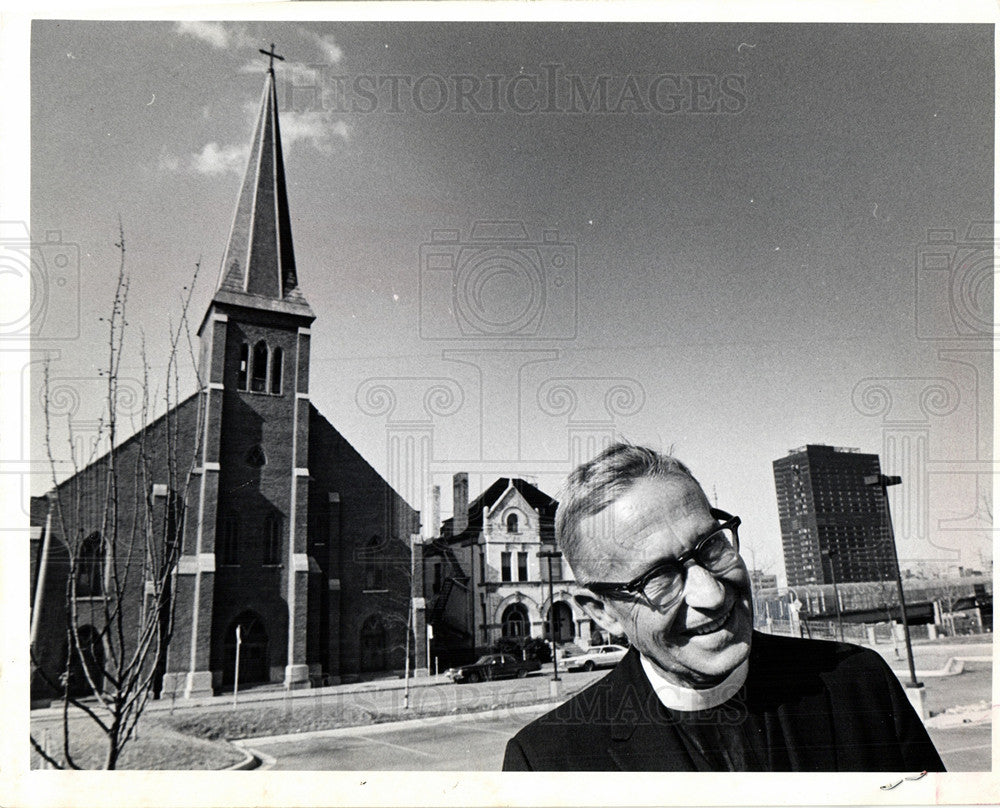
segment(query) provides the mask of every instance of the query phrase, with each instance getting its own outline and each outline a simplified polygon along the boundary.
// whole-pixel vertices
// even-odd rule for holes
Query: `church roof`
[[[298,284],[293,246],[281,142],[274,72],[272,68],[267,74],[249,158],[220,272],[215,301],[225,303],[313,316]]]

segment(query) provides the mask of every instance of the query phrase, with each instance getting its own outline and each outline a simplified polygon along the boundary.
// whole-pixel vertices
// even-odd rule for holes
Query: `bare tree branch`
[[[49,362],[45,366],[43,400],[46,445],[52,481],[50,507],[67,559],[65,588],[66,651],[60,675],[53,676],[33,646],[30,652],[37,679],[61,695],[64,766],[32,739],[32,745],[49,764],[79,769],[69,750],[74,710],[94,723],[106,737],[104,768],[116,769],[125,745],[131,740],[154,687],[173,628],[174,608],[171,585],[179,558],[186,500],[197,456],[186,457],[186,468],[179,472],[183,440],[200,446],[200,435],[187,436],[182,427],[179,392],[181,381],[178,354],[181,339],[187,337],[189,357],[195,360],[188,315],[194,285],[185,288],[180,323],[169,330],[169,354],[163,391],[164,415],[154,418],[156,408],[144,333],[139,334],[143,371],[137,423],[135,408],[129,410],[131,438],[122,442],[124,405],[131,394],[121,378],[129,323],[126,316],[130,282],[126,269],[125,233],[119,220],[117,278],[109,315],[101,320],[107,325],[106,366],[100,374],[104,382],[104,410],[98,422],[98,433],[86,466],[80,468],[71,417],[67,421],[73,475],[60,483],[53,444],[53,395]],[[202,400],[194,400],[196,421],[203,423]],[[105,455],[94,458],[97,450],[107,448]],[[198,391],[203,388],[196,368]],[[158,489],[165,482],[165,495]]]

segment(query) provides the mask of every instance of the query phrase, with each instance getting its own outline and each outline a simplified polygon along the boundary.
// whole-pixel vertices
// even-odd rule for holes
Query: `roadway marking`
[[[428,757],[433,757],[431,753],[426,752],[402,745],[392,743],[375,739],[365,735],[359,734],[353,736],[373,743],[382,745]]]

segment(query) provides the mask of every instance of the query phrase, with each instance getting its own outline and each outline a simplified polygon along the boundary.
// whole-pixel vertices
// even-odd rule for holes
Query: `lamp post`
[[[844,631],[839,593],[833,558],[839,554],[837,550],[825,550],[820,554],[830,562],[830,568],[838,627],[839,634],[841,642],[845,642]]]
[[[555,636],[556,632],[556,628],[554,594],[554,589],[552,571],[552,562],[554,558],[561,558],[561,553],[557,550],[551,549],[549,550],[542,550],[537,554],[539,558],[547,559],[548,567],[549,598],[550,606],[549,614],[550,642],[553,667],[553,674],[552,681],[556,682],[560,680],[557,661]]]
[[[888,530],[889,543],[892,549],[899,602],[910,676],[910,687],[918,688],[923,686],[917,681],[904,595],[900,568],[887,494],[887,488],[901,483],[901,477],[879,474],[864,476],[864,482],[866,486],[881,488],[884,513],[884,523]]]

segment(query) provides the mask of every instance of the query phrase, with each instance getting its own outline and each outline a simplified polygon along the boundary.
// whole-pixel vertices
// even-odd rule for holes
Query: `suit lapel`
[[[632,648],[615,671],[619,676],[611,691],[616,697],[611,706],[608,754],[621,771],[694,771],[694,765],[641,668],[638,651]]]
[[[759,709],[763,713],[768,745],[771,751],[770,767],[774,770],[807,771],[834,771],[838,769],[830,694],[819,677],[801,675],[801,662],[787,655],[766,635],[754,632],[752,644],[749,686],[752,709]]]

